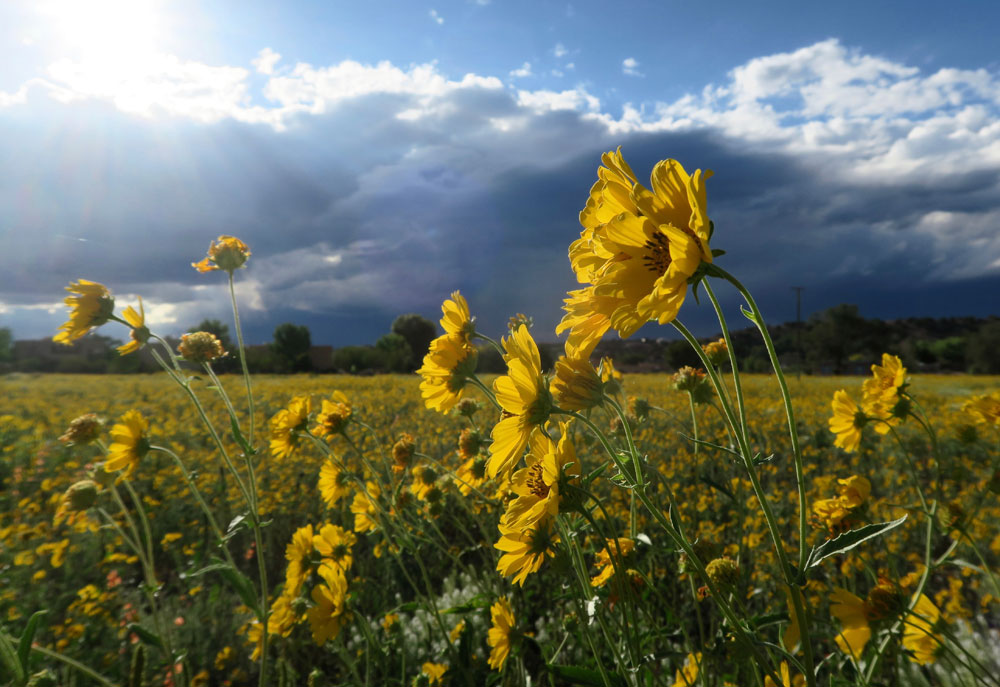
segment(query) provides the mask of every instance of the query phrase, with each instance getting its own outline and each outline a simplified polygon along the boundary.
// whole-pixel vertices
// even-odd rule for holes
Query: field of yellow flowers
[[[361,458],[403,466],[390,500],[393,532],[359,516],[356,485],[346,480],[339,495],[333,461],[317,446],[303,443],[283,458],[264,459],[258,474],[266,561],[275,599],[280,598],[296,536],[311,527],[304,549],[326,528],[350,563],[342,627],[317,630],[337,636],[319,647],[308,618],[312,595],[285,608],[272,650],[281,664],[304,680],[314,670],[334,683],[408,684],[418,677],[447,684],[484,684],[489,678],[491,605],[506,597],[513,620],[511,663],[540,680],[546,665],[595,667],[584,628],[594,634],[632,632],[657,683],[681,683],[694,676],[690,655],[714,666],[706,671],[718,685],[738,651],[675,547],[662,540],[647,514],[636,513],[638,535],[622,546],[621,570],[614,572],[604,539],[629,535],[630,501],[623,493],[606,493],[602,508],[568,526],[584,557],[576,562],[560,550],[519,586],[497,573],[497,523],[506,499],[475,465],[485,433],[486,402],[475,412],[440,414],[423,408],[416,377],[260,377],[253,382],[261,417],[272,417],[295,396],[330,400],[337,391],[350,404],[352,421],[330,444],[337,461],[362,472]],[[201,493],[224,527],[241,512],[241,500],[191,405],[179,398],[167,376],[18,376],[0,381],[0,391],[14,412],[1,416],[0,615],[9,631],[22,628],[35,610],[47,610],[33,641],[81,662],[115,683],[125,682],[136,647],[148,642],[149,680],[172,681],[157,650],[157,625],[168,634],[195,684],[245,684],[256,671],[252,612],[218,573],[206,570],[217,557],[212,534],[173,461],[151,451],[129,479],[148,516],[160,607],[156,623],[141,589],[147,583],[137,557],[113,526],[137,511],[122,489],[123,511],[106,495],[97,502],[110,517],[106,523],[91,510],[54,525],[66,492],[104,458],[94,444],[76,445],[59,440],[73,419],[87,411],[111,421],[132,409],[149,419],[149,440],[183,456]],[[972,541],[993,568],[1000,558],[1000,508],[992,482],[998,434],[961,410],[967,399],[997,388],[997,378],[915,377],[910,387],[935,425],[945,464],[936,465],[926,435],[901,427],[902,446],[872,431],[853,454],[834,447],[828,423],[833,392],[861,386],[856,378],[791,378],[811,503],[838,497],[849,479],[863,476],[871,485],[848,517],[856,523],[891,521],[917,507],[919,500],[901,458],[906,450],[931,495],[959,521],[935,531],[932,556],[958,544],[925,587],[951,634],[996,642],[997,592],[981,568]],[[790,616],[764,520],[753,502],[750,485],[730,455],[702,444],[694,451],[688,397],[666,376],[631,376],[620,380],[637,444],[653,469],[673,486],[681,520],[708,558],[724,556],[735,563],[730,594],[756,623],[763,640],[780,644]],[[844,627],[831,596],[839,588],[865,599],[881,580],[911,590],[923,568],[926,524],[915,516],[886,536],[827,561],[806,587],[824,655],[842,662],[836,639]],[[784,414],[773,398],[773,377],[744,377],[748,419],[764,462],[760,474],[786,536],[794,536],[796,500]],[[722,423],[710,403],[696,406],[700,441],[725,443]],[[253,577],[254,539],[237,527],[229,546],[246,577]],[[585,474],[603,463],[598,443],[574,432],[578,465]],[[217,424],[226,420],[224,406],[203,378],[194,385]],[[581,613],[570,590],[575,573],[591,576],[592,593]],[[830,524],[814,513],[810,539],[823,540]],[[593,421],[620,435],[620,423],[599,412]],[[39,656],[38,662],[67,677],[74,669]],[[223,382],[237,398],[243,380],[227,376]],[[299,569],[312,586],[322,579],[316,570]],[[555,684],[571,684],[574,673],[555,673]],[[309,551],[300,565],[319,563],[320,555]],[[952,673],[951,660],[941,655],[940,669]],[[964,644],[981,662],[974,640]]]
[[[247,372],[234,276],[251,257],[247,244],[221,235],[194,269],[227,274],[243,374],[219,378],[211,364],[228,353],[210,332],[185,333],[176,349],[148,328],[142,302],[119,311],[108,287],[82,278],[68,286],[69,319],[53,339],[67,344],[110,322],[128,328],[122,356],[146,347],[164,372],[148,377],[7,376],[0,383],[5,412],[0,419],[0,680],[13,685],[380,685],[800,686],[1000,685],[1000,379],[910,376],[899,357],[886,352],[865,378],[787,378],[751,291],[717,263],[705,186],[711,172],[688,174],[675,159],[656,164],[647,190],[616,150],[605,154],[580,219],[584,231],[569,247],[570,266],[581,286],[564,300],[565,354],[544,371],[529,316],[515,315],[499,342],[477,328],[473,309],[458,290],[442,303],[441,329],[414,376],[251,378]],[[621,376],[611,360],[591,361],[596,344],[612,330],[625,339],[652,321],[673,326],[702,362],[669,376]],[[738,291],[769,352],[773,375],[742,375],[714,284]],[[723,338],[702,346],[679,319],[686,296],[699,290],[717,314]],[[490,378],[476,374],[480,346],[492,346],[505,361],[506,373]]]

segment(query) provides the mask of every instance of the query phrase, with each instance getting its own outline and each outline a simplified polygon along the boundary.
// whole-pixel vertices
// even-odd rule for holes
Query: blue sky
[[[449,2],[416,3],[92,2],[0,3],[0,322],[21,339],[51,335],[65,317],[61,288],[80,276],[107,284],[125,304],[142,295],[155,330],[171,334],[227,311],[219,279],[189,269],[215,235],[232,232],[250,243],[255,255],[240,277],[250,340],[265,341],[280,321],[308,324],[315,341],[337,345],[373,341],[405,310],[436,317],[441,300],[460,287],[486,329],[498,333],[513,311],[534,315],[539,339],[552,340],[564,291],[575,286],[565,255],[602,152],[620,145],[641,180],[661,158],[674,157],[690,168],[712,168],[708,205],[725,265],[751,286],[773,322],[794,317],[793,285],[803,285],[806,313],[842,302],[856,302],[867,316],[996,314],[1000,288],[1000,58],[995,38],[1000,6],[986,2],[944,7],[930,3],[625,3]],[[707,335],[713,330],[709,311],[691,302],[680,317]]]

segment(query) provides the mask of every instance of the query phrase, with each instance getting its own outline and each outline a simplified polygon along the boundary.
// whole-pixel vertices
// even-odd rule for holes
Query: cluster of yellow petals
[[[862,389],[862,408],[867,415],[875,420],[874,425],[875,431],[881,434],[887,434],[892,426],[898,425],[902,419],[892,412],[902,396],[906,380],[906,370],[899,357],[883,352],[881,365],[871,365],[872,376],[864,381]]]
[[[511,637],[515,623],[513,612],[507,597],[501,597],[492,606],[490,611],[492,624],[487,635],[487,642],[491,649],[488,664],[493,670],[501,670],[510,654],[511,646]]]
[[[987,425],[1000,429],[1000,390],[987,395],[975,396],[964,404],[962,408],[963,412],[969,415],[974,422]]]
[[[712,263],[712,255],[708,244],[711,228],[707,215],[705,181],[712,173],[699,170],[690,176],[676,160],[663,160],[654,167],[650,180],[652,191],[642,187],[619,151],[603,154],[596,182],[580,218],[583,231],[569,249],[570,262],[579,282],[588,286],[569,293],[564,306],[567,313],[557,328],[557,333],[568,330],[567,350],[588,356],[606,331],[612,328],[626,339],[651,319],[663,324],[674,319],[685,298],[688,279],[693,276],[702,262]]]
[[[864,477],[855,475],[845,479],[838,480],[839,488],[839,496],[828,499],[819,499],[813,503],[813,516],[830,531],[837,531],[842,529],[844,521],[870,497],[871,487],[869,480]]]
[[[443,413],[449,411],[462,399],[468,377],[474,373],[478,357],[477,351],[471,343],[471,337],[474,332],[473,320],[466,299],[456,290],[442,305],[442,316],[440,323],[446,334],[433,340],[420,368],[417,372],[422,378],[420,389],[426,407]]]
[[[317,435],[326,438],[330,438],[343,433],[353,414],[353,410],[350,400],[342,391],[333,391],[332,400],[324,399],[316,419],[317,425],[313,428]]]
[[[107,459],[103,468],[108,472],[115,472],[124,469],[126,477],[131,476],[140,459],[148,453],[150,447],[147,433],[148,429],[148,423],[138,410],[129,410],[121,416],[120,420],[111,428],[110,433],[112,443],[109,447]]]
[[[99,283],[81,279],[71,284],[65,289],[72,294],[65,299],[65,303],[70,309],[69,320],[59,327],[61,331],[53,337],[53,341],[68,345],[87,334],[94,328],[102,325],[111,317],[114,307],[114,300],[107,288]]]
[[[300,395],[292,398],[287,407],[279,411],[270,419],[270,451],[275,458],[282,459],[289,457],[294,451],[298,444],[299,434],[307,429],[308,421],[312,408],[311,395]]]
[[[508,370],[507,374],[496,379],[493,384],[496,399],[502,410],[502,418],[494,427],[491,434],[492,441],[487,469],[491,478],[508,476],[521,457],[532,433],[548,419],[552,406],[552,400],[543,376],[539,351],[526,326],[522,325],[502,341]]]
[[[625,537],[620,537],[616,539],[607,539],[605,546],[597,555],[595,563],[600,570],[598,574],[591,579],[591,587],[603,587],[614,575],[616,566],[620,568],[624,566],[624,560],[634,549],[636,541]]]

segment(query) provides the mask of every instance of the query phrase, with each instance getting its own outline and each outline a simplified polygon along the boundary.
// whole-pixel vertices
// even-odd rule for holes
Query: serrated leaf
[[[604,687],[605,681],[600,672],[576,666],[556,665],[552,664],[548,666],[549,671],[562,680],[571,685],[582,685],[590,687]],[[618,673],[607,672],[608,682],[615,687],[626,687],[626,682]]]
[[[25,629],[20,638],[18,649],[18,657],[21,664],[27,670],[29,663],[29,657],[33,640],[40,620],[43,616],[47,614],[47,610],[41,610],[34,613],[30,618]]]
[[[814,567],[826,558],[847,552],[866,541],[886,533],[900,526],[907,519],[908,515],[904,515],[900,518],[890,522],[870,524],[860,528],[843,533],[832,539],[828,539],[821,544],[813,548],[807,560],[806,569]]]
[[[136,623],[129,623],[126,628],[137,635],[143,643],[164,650],[164,645],[162,639],[153,632]]]
[[[12,678],[11,684],[24,684],[27,678],[26,673],[19,659],[12,639],[4,632],[0,631],[0,664],[4,667],[6,675]]]

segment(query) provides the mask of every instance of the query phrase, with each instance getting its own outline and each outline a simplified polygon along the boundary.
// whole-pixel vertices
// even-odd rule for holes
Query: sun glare
[[[149,59],[158,48],[162,18],[159,11],[159,3],[152,0],[91,0],[87,2],[76,0],[52,0],[42,6],[52,29],[50,47],[65,52],[66,56],[88,63],[100,63],[110,65],[116,62],[134,62]]]

